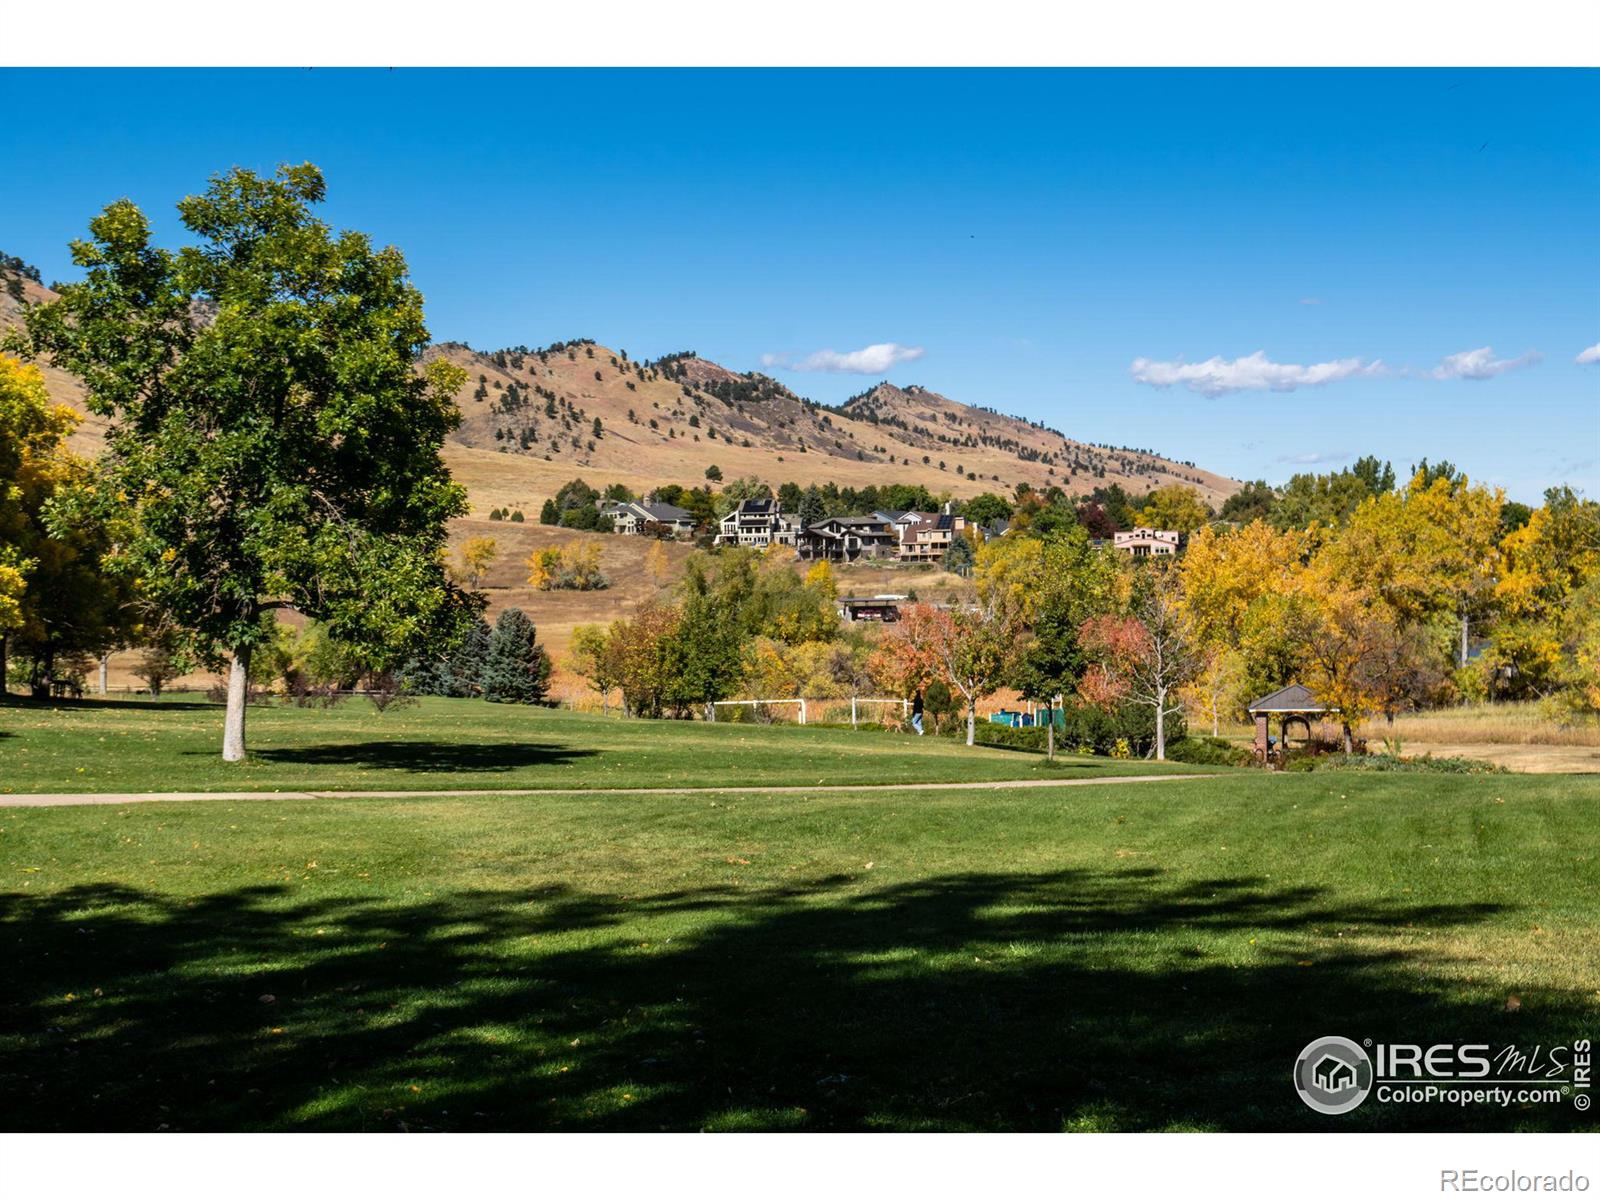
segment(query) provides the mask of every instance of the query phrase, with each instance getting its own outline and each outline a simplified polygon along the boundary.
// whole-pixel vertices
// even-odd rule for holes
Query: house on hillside
[[[922,513],[907,513],[903,517],[916,519],[897,522],[902,528],[898,554],[899,561],[906,563],[939,563],[957,534],[961,533],[969,526],[965,518],[947,512],[938,514]]]
[[[1140,527],[1130,531],[1119,531],[1113,534],[1113,545],[1116,550],[1137,558],[1177,555],[1181,545],[1181,536],[1177,531],[1157,530]]]
[[[897,555],[899,540],[893,525],[874,514],[869,516],[827,518],[813,523],[797,533],[795,541],[798,555],[803,559],[847,562],[862,558],[888,558]]]
[[[656,534],[660,536],[692,535],[696,524],[693,515],[680,507],[665,504],[606,501],[599,506],[600,516],[612,518],[614,532],[631,535]]]
[[[741,500],[735,508],[722,518],[715,541],[719,545],[736,545],[763,549],[771,545],[795,545],[799,529],[798,517],[781,512],[778,501],[771,499]]]

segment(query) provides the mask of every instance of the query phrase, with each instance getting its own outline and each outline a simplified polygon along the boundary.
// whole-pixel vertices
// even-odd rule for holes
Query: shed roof
[[[1321,704],[1305,685],[1292,684],[1258,699],[1248,705],[1248,712],[1277,712],[1302,713],[1338,711],[1331,707]]]

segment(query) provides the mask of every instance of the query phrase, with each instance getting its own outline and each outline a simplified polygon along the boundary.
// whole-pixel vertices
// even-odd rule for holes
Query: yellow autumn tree
[[[1212,512],[1195,489],[1181,484],[1171,484],[1152,491],[1135,514],[1139,524],[1149,528],[1191,533],[1206,525],[1212,518]]]
[[[829,562],[821,559],[809,569],[805,577],[805,585],[824,597],[830,602],[837,598],[837,584],[834,572]]]
[[[652,540],[646,553],[644,563],[646,574],[658,586],[664,586],[669,582],[672,573],[669,559],[664,544],[659,540]]]
[[[1501,570],[1492,594],[1498,617],[1488,650],[1474,663],[1477,689],[1486,696],[1507,690],[1520,695],[1548,695],[1565,687],[1580,710],[1585,706],[1582,670],[1576,665],[1588,640],[1581,634],[1583,598],[1597,590],[1590,583],[1600,578],[1600,505],[1564,487],[1548,490],[1545,505],[1533,511],[1526,524],[1501,540]]]
[[[1447,615],[1459,624],[1457,664],[1464,667],[1471,622],[1482,617],[1500,568],[1499,529],[1503,492],[1473,485],[1465,477],[1428,479],[1420,470],[1405,490],[1373,496],[1358,506],[1345,530],[1319,548],[1314,560],[1322,575],[1368,592],[1404,624]]]
[[[577,539],[559,547],[547,547],[536,551],[526,560],[529,586],[537,590],[594,590],[606,587],[610,583],[599,567],[604,545],[597,539]]]
[[[1231,649],[1239,646],[1246,612],[1258,599],[1290,590],[1301,569],[1306,536],[1298,531],[1279,532],[1259,519],[1239,529],[1218,531],[1208,527],[1194,533],[1179,563],[1183,602],[1197,635],[1207,647]]]
[[[1308,578],[1301,592],[1308,602],[1293,610],[1298,620],[1291,633],[1304,654],[1305,682],[1323,704],[1338,710],[1344,752],[1353,752],[1353,729],[1380,706],[1371,686],[1373,663],[1395,628],[1394,617],[1382,606],[1374,603],[1372,594],[1325,577],[1318,579]]]
[[[471,537],[460,549],[460,575],[474,590],[478,588],[482,580],[498,556],[499,551],[496,539],[487,536]]]
[[[1038,602],[1044,591],[1045,575],[1045,544],[1042,539],[1030,536],[1009,536],[987,540],[978,550],[973,568],[973,578],[980,601],[1016,614],[1030,625],[1038,616]]]

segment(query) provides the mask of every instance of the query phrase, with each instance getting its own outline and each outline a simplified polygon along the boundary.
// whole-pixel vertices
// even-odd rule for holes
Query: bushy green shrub
[[[1251,763],[1254,757],[1250,750],[1221,738],[1206,736],[1188,736],[1168,743],[1166,750],[1167,760],[1197,765],[1244,766]]]
[[[1107,757],[1120,752],[1119,742],[1126,745],[1126,756],[1136,758],[1149,757],[1154,741],[1154,714],[1152,709],[1141,705],[1127,704],[1109,712],[1096,706],[1067,706],[1058,711],[1056,742],[1058,752],[1091,753]],[[979,720],[974,733],[977,744],[1044,751],[1046,747],[1046,731],[1043,725],[1016,727]],[[1184,739],[1186,731],[1182,716],[1175,716],[1167,721],[1168,757],[1175,742]],[[959,721],[940,731],[943,735],[965,737],[965,724]]]
[[[1507,774],[1507,768],[1487,761],[1461,757],[1435,757],[1427,755],[1410,759],[1379,754],[1340,754],[1289,760],[1286,769],[1305,771],[1341,771],[1452,774]]]

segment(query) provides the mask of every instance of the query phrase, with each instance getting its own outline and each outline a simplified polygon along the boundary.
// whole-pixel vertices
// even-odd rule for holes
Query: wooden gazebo
[[[1247,708],[1255,726],[1254,752],[1258,761],[1265,765],[1271,763],[1270,722],[1273,716],[1280,717],[1280,759],[1287,746],[1287,730],[1291,723],[1298,722],[1303,725],[1309,738],[1312,718],[1338,710],[1320,703],[1309,689],[1300,684],[1292,684],[1252,702]]]

